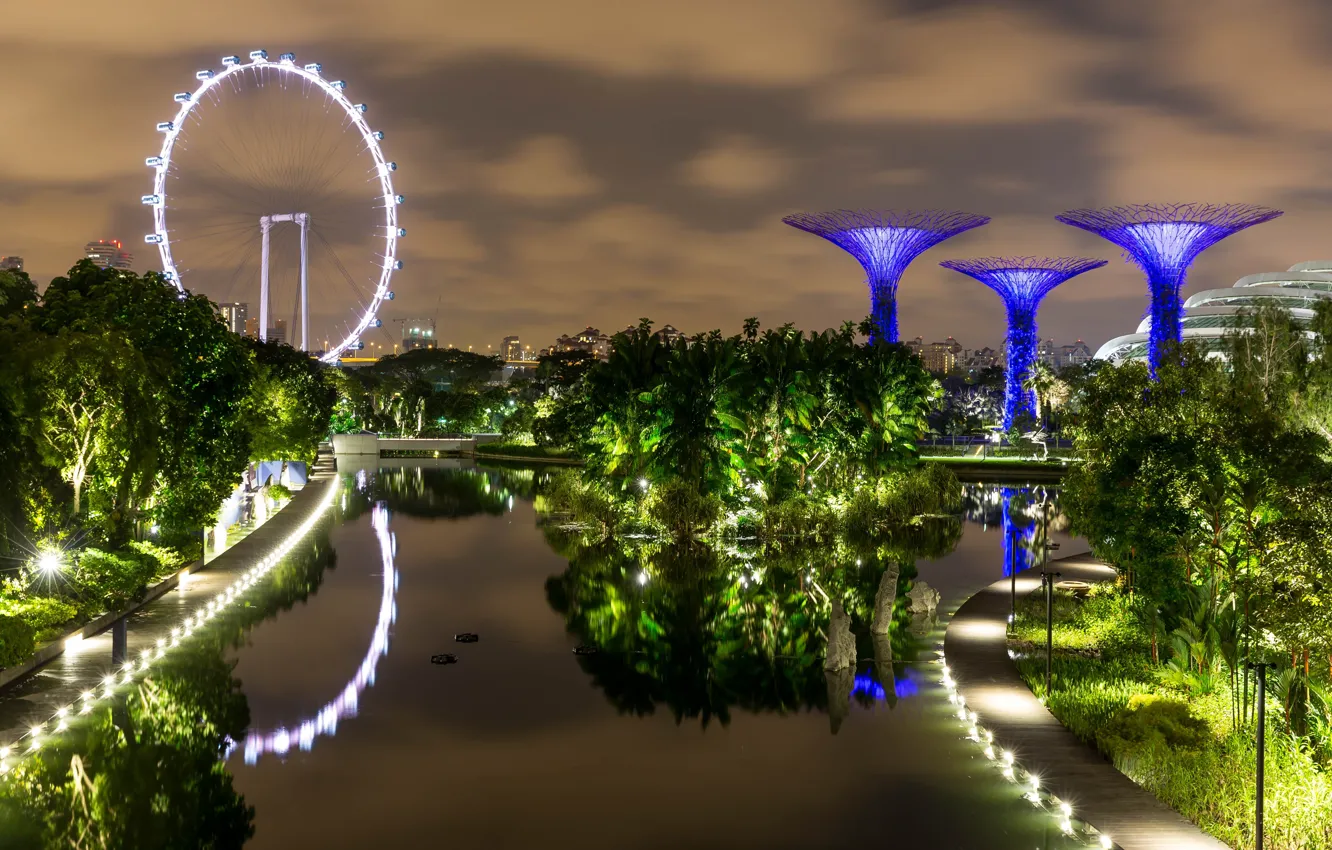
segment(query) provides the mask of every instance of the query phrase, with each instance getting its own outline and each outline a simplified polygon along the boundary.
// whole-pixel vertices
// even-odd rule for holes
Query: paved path
[[[1224,850],[1226,845],[1206,834],[1121,773],[1093,747],[1080,741],[1041,704],[1027,687],[1007,653],[1006,627],[1010,606],[1010,579],[1001,579],[970,598],[953,616],[946,630],[945,649],[948,664],[962,694],[995,735],[996,745],[1013,750],[1019,764],[1042,778],[1042,785],[1074,806],[1077,817],[1106,834],[1123,850]],[[1061,580],[1099,581],[1113,577],[1113,572],[1090,555],[1077,555],[1060,560],[1051,566],[1062,574]],[[1039,576],[1019,577],[1016,590],[1020,596],[1039,588]]]
[[[191,574],[187,582],[159,597],[128,616],[128,657],[136,658],[141,650],[152,646],[195,611],[198,604],[212,598],[279,544],[317,508],[327,488],[337,486],[331,457],[322,456],[312,469],[308,484],[294,496],[292,502],[222,554],[208,561],[203,571]],[[75,648],[69,649],[29,675],[6,686],[0,694],[0,744],[7,744],[18,738],[31,724],[45,722],[59,707],[75,703],[81,693],[95,686],[111,668],[111,628],[85,639]]]

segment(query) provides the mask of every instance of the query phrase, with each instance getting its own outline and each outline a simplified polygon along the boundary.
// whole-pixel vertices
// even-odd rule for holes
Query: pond
[[[970,487],[965,521],[913,530],[897,540],[772,549],[663,546],[648,539],[594,543],[539,516],[532,501],[542,472],[453,468],[446,462],[385,461],[373,469],[343,469],[333,517],[252,590],[244,604],[209,622],[144,681],[137,699],[109,701],[70,738],[25,761],[4,786],[0,826],[20,844],[37,844],[92,821],[111,846],[369,847],[810,848],[873,841],[893,846],[1003,848],[1066,847],[1057,828],[997,775],[951,716],[934,660],[942,625],[908,611],[904,595],[912,575],[941,592],[940,615],[1003,574],[1008,561],[1029,569],[1045,523],[1007,519],[1010,500],[1040,502],[1052,495],[1022,487]],[[841,674],[823,670],[832,598],[843,600],[860,663]],[[886,637],[871,634],[877,597],[890,583],[898,597]],[[114,804],[101,811],[78,786],[84,764]],[[1049,532],[1065,553],[1080,547],[1054,529]]]

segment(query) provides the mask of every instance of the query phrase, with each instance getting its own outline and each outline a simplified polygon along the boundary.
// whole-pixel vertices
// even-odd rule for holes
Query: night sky
[[[967,346],[999,343],[1003,318],[999,299],[977,283],[936,265],[942,259],[999,254],[1079,254],[1113,261],[1050,295],[1041,314],[1042,336],[1099,343],[1132,330],[1146,305],[1141,277],[1109,244],[1052,220],[1066,208],[1146,201],[1238,201],[1279,206],[1287,215],[1224,241],[1195,264],[1187,292],[1228,285],[1241,276],[1332,255],[1325,233],[1332,222],[1332,3],[1289,0],[1106,0],[675,0],[671,1],[233,0],[225,3],[4,3],[0,77],[6,128],[0,136],[0,254],[20,254],[40,284],[67,269],[90,238],[123,238],[145,272],[157,261],[142,242],[151,217],[139,201],[152,182],[142,160],[161,145],[154,124],[173,115],[172,93],[195,88],[193,72],[258,47],[324,64],[325,77],[347,79],[349,97],[369,103],[404,195],[405,262],[383,320],[438,313],[441,341],[482,348],[513,332],[535,348],[590,324],[612,332],[645,315],[690,332],[719,327],[735,333],[746,316],[818,330],[866,315],[869,301],[858,264],[832,245],[780,223],[787,212],[843,207],[946,207],[991,215],[993,223],[931,249],[908,270],[900,293],[902,337],[954,335]],[[333,305],[348,292],[334,289],[321,302]]]

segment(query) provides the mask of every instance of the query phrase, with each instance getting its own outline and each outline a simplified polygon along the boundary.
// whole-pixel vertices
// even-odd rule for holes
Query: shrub
[[[293,495],[292,491],[285,485],[278,483],[268,485],[267,492],[268,497],[276,501],[283,501],[290,500]]]
[[[716,522],[721,512],[721,501],[715,494],[700,492],[696,484],[680,479],[672,479],[653,488],[647,500],[648,516],[678,537],[687,537],[700,530],[704,530]]]
[[[1184,702],[1148,694],[1135,694],[1128,702],[1097,734],[1097,742],[1101,749],[1117,761],[1132,754],[1144,745],[1161,744],[1173,749],[1195,750],[1201,748],[1212,739],[1207,723],[1193,716]]]
[[[3,614],[0,618],[0,667],[9,667],[24,661],[31,656],[35,648],[35,640],[33,627],[18,616]]]
[[[836,513],[826,502],[802,494],[798,494],[779,502],[765,505],[762,512],[761,528],[764,535],[770,537],[821,538],[835,533],[838,525]]]
[[[157,545],[147,541],[142,542],[129,542],[128,548],[142,555],[153,559],[156,563],[159,576],[174,572],[189,565],[194,559],[179,550],[170,547]]]
[[[66,626],[79,615],[78,608],[67,601],[52,597],[26,597],[7,600],[0,604],[0,614],[20,618],[32,628],[35,640],[41,641],[50,640],[60,636]]]
[[[110,553],[95,549],[85,549],[81,554],[72,576],[73,584],[80,598],[79,611],[87,617],[101,612],[118,610],[142,595],[148,583],[156,577],[159,567],[155,558],[133,551],[117,553]]]

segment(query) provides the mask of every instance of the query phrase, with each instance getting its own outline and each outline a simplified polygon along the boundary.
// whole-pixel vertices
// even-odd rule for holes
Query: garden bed
[[[1158,639],[1160,662],[1153,662],[1151,634],[1144,625],[1140,603],[1111,585],[1100,585],[1084,601],[1058,592],[1054,609],[1053,694],[1047,698],[1044,690],[1045,603],[1038,593],[1021,600],[1010,646],[1024,682],[1076,736],[1098,749],[1126,775],[1211,834],[1237,848],[1253,847],[1255,732],[1251,724],[1236,724],[1230,674],[1219,659],[1208,660],[1201,673],[1173,658],[1164,638]],[[1292,732],[1283,703],[1269,691],[1266,775],[1266,846],[1272,848],[1332,848],[1332,787],[1325,772],[1330,760],[1325,719],[1310,717],[1299,735]]]

